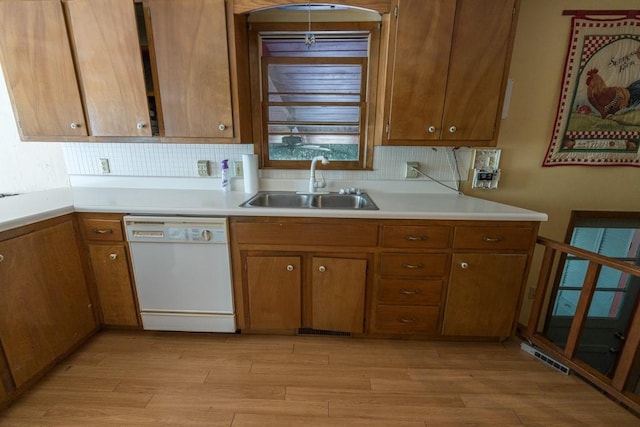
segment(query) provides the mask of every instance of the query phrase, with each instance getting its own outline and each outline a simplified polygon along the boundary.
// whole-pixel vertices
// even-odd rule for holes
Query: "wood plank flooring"
[[[15,426],[49,425],[126,426],[174,425],[187,426],[432,426],[436,425],[521,426],[640,426],[640,420],[576,377],[562,375],[520,350],[517,340],[500,343],[465,343],[422,341],[400,341],[319,336],[279,336],[194,334],[106,331],[98,334],[0,415],[0,425]]]

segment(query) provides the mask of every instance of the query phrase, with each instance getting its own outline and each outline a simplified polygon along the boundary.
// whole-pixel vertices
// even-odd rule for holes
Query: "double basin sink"
[[[378,210],[378,208],[368,194],[364,193],[354,194],[341,194],[337,193],[319,194],[302,193],[279,191],[261,191],[239,206],[253,208],[285,208],[308,209],[348,209],[371,210]]]

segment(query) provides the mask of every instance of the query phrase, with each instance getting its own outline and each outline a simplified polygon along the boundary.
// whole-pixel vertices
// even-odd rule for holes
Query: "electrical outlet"
[[[205,177],[210,176],[210,162],[207,160],[198,160],[197,165],[198,172],[198,176]]]
[[[419,168],[419,162],[406,162],[405,171],[405,177],[406,179],[417,178],[419,177],[419,172],[415,169]]]
[[[108,174],[110,173],[110,169],[109,160],[106,158],[101,158],[100,161],[102,172],[104,174]]]
[[[243,163],[240,161],[234,161],[233,164],[234,177],[241,178],[243,177]]]

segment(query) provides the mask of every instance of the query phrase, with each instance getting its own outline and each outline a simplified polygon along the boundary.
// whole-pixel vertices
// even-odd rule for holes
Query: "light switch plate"
[[[475,148],[475,153],[473,165],[473,169],[488,170],[495,170],[499,169],[501,149],[489,148]]]

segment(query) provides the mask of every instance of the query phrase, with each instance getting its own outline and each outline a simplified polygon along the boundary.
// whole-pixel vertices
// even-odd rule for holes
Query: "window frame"
[[[362,36],[364,31],[368,33],[369,43],[368,55],[366,59],[366,81],[362,82],[366,89],[362,97],[360,138],[359,161],[341,161],[331,162],[322,169],[345,170],[373,170],[373,150],[376,119],[379,78],[381,63],[380,41],[381,37],[381,22],[371,21],[369,22],[313,22],[312,31],[317,34],[325,32],[353,33]],[[253,121],[254,150],[258,156],[261,169],[308,169],[311,160],[269,160],[267,125],[267,109],[263,108],[265,92],[263,90],[262,59],[260,53],[260,36],[265,33],[300,34],[300,43],[303,43],[304,35],[308,30],[308,24],[303,22],[289,23],[254,22],[249,24],[248,28],[250,92]]]

